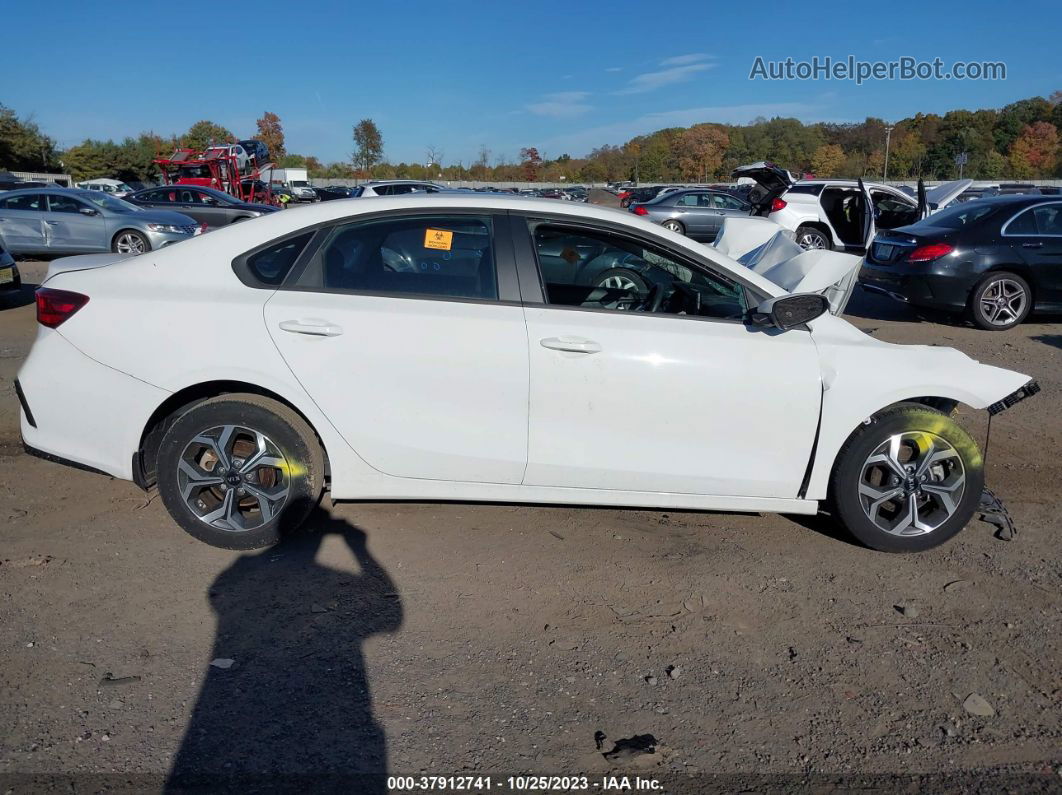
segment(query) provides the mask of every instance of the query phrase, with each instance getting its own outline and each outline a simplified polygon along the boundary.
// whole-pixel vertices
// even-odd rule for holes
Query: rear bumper
[[[35,454],[127,480],[133,479],[133,459],[140,446],[141,435],[154,409],[164,401],[169,393],[97,362],[79,351],[57,331],[42,328],[26,361],[18,374],[22,444]]]
[[[906,272],[898,267],[882,267],[864,263],[859,271],[859,283],[865,290],[886,295],[895,300],[917,306],[955,312],[960,312],[964,310],[976,279],[969,276],[928,272],[920,273]]]

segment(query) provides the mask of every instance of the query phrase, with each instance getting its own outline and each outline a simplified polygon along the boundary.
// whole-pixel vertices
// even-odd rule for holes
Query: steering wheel
[[[666,294],[664,286],[658,282],[654,282],[641,305],[638,309],[638,311],[653,313],[659,312],[663,304]]]

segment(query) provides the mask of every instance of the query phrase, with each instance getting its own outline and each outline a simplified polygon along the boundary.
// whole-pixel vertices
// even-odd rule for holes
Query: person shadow
[[[362,645],[372,634],[397,632],[402,622],[402,605],[393,580],[367,549],[364,531],[317,508],[299,535],[261,552],[242,555],[213,582],[208,595],[217,619],[216,637],[204,682],[164,787],[167,792],[224,792],[335,791],[367,793],[386,793],[387,759],[386,737],[374,716]],[[323,565],[316,560],[323,545],[334,559],[335,547],[349,554],[358,568]]]

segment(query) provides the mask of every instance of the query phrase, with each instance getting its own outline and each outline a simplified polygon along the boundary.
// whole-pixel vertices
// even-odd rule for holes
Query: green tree
[[[368,175],[372,168],[383,160],[383,139],[380,130],[372,119],[367,118],[360,121],[353,129],[353,139],[355,146],[355,151],[353,155],[353,160],[355,167],[361,169]]]
[[[39,130],[38,126],[29,119],[22,119],[12,110],[0,104],[0,169],[46,172],[59,166],[54,141]]]

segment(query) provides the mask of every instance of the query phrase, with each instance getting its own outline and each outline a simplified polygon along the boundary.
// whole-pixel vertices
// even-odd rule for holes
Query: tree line
[[[372,119],[363,119],[351,128],[353,150],[349,160],[325,163],[313,155],[287,152],[281,117],[268,111],[256,123],[254,136],[265,143],[278,167],[306,167],[312,178],[394,178],[497,181],[599,182],[631,178],[643,182],[705,182],[726,179],[736,166],[759,160],[770,160],[794,172],[817,176],[883,178],[888,140],[887,177],[894,179],[948,179],[957,176],[956,155],[966,153],[963,175],[982,180],[1062,177],[1062,147],[1058,138],[1062,123],[1062,90],[1049,96],[1023,99],[998,109],[954,110],[941,115],[920,113],[888,125],[883,119],[869,118],[859,123],[804,123],[792,118],[757,119],[745,125],[706,123],[664,129],[632,138],[621,145],[606,144],[579,158],[563,153],[552,157],[533,146],[523,147],[512,159],[481,144],[471,161],[444,162],[445,153],[435,145],[426,145],[422,163],[390,162],[385,157],[383,135]],[[125,180],[154,181],[159,173],[152,161],[180,147],[202,149],[211,144],[238,140],[232,132],[208,119],[196,122],[182,135],[161,136],[149,131],[117,142],[88,139],[63,151],[34,123],[0,104],[0,169],[68,173],[78,180],[107,176]]]

